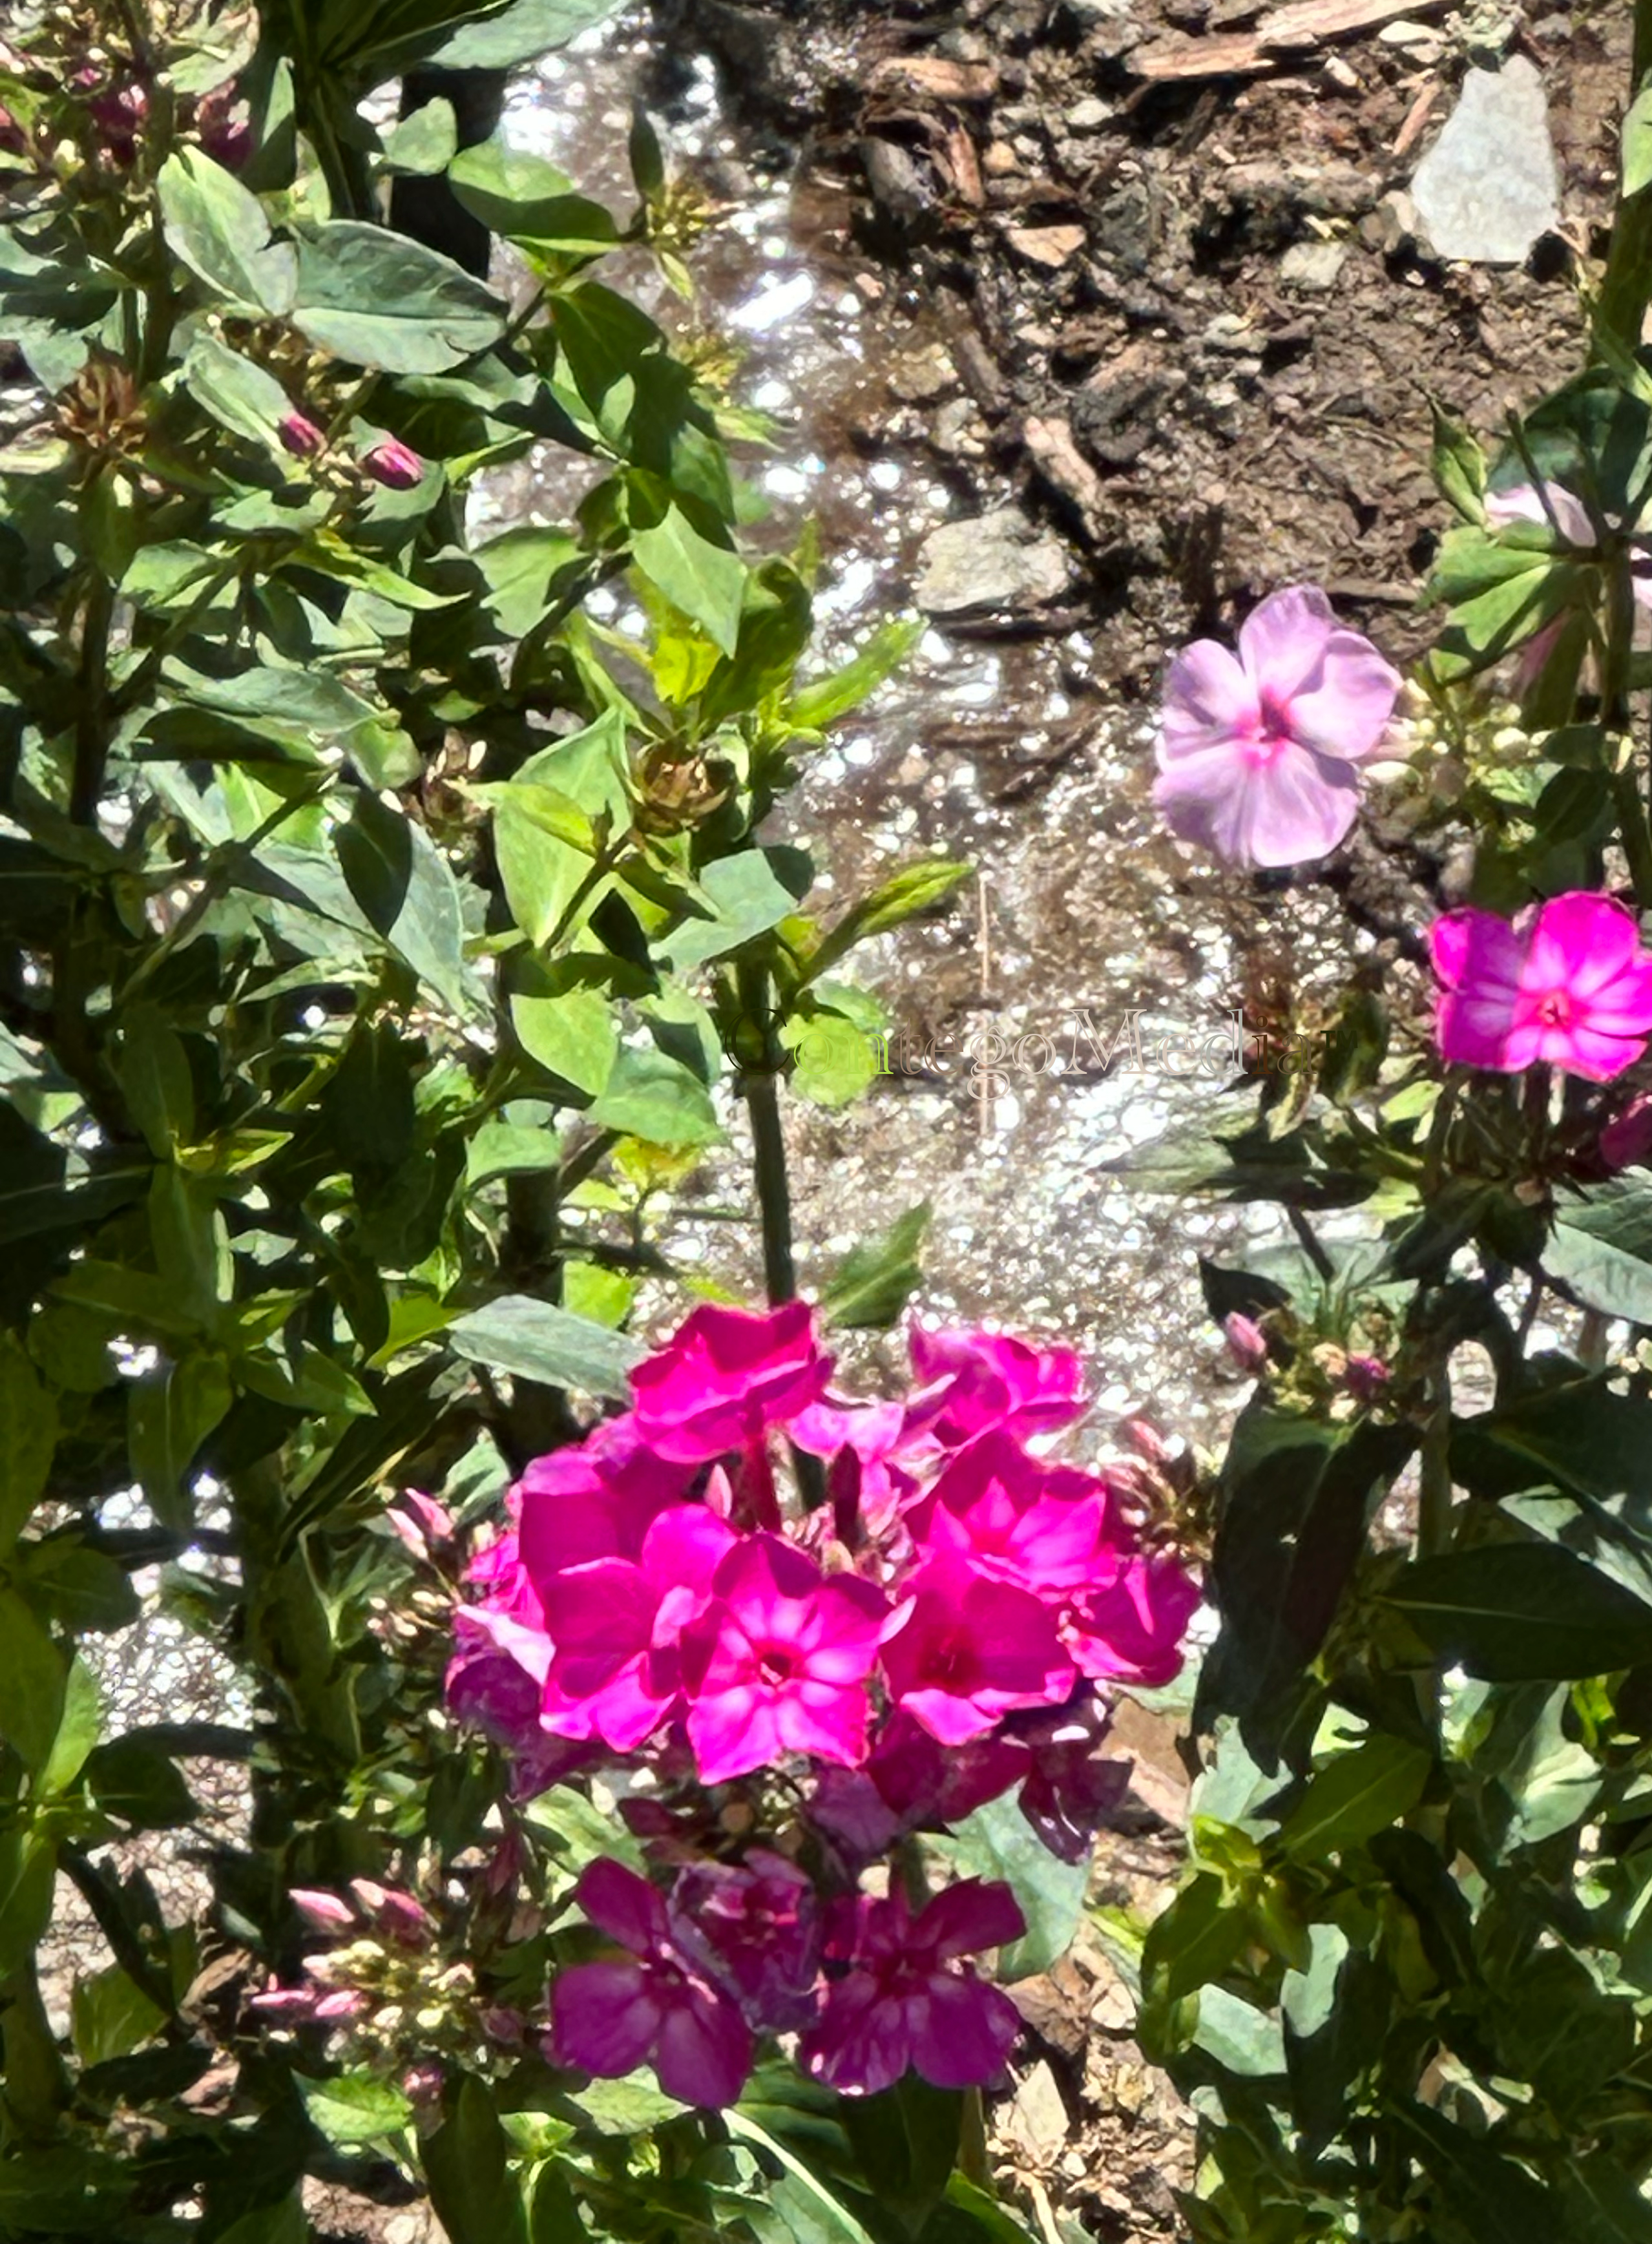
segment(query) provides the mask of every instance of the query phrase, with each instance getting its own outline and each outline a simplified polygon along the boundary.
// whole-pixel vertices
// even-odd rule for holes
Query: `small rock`
[[[1333,55],[1325,59],[1322,67],[1323,76],[1330,84],[1342,91],[1353,92],[1360,89],[1362,82],[1357,71],[1342,56]]]
[[[1385,195],[1375,209],[1360,222],[1360,235],[1372,247],[1386,255],[1396,254],[1410,247],[1417,239],[1418,220],[1416,207],[1410,194],[1400,189]]]
[[[1059,225],[1037,227],[1007,227],[1005,237],[1009,247],[1026,260],[1052,271],[1061,268],[1086,244],[1085,228],[1079,225]]]
[[[1501,265],[1521,264],[1538,239],[1560,222],[1559,186],[1542,80],[1537,67],[1519,55],[1497,73],[1471,69],[1452,116],[1415,174],[1412,191],[1423,232],[1441,258]]]
[[[982,171],[990,178],[1001,178],[1012,175],[1020,169],[1020,160],[1015,149],[1005,140],[994,140],[983,151],[981,159]]]
[[[868,83],[873,91],[906,92],[947,102],[965,104],[988,101],[998,87],[998,67],[991,62],[964,61],[933,55],[887,57],[874,68]]]
[[[1050,2165],[1065,2146],[1069,2123],[1065,2104],[1049,2063],[1040,2060],[1020,2084],[1007,2109],[998,2114],[999,2131],[1028,2155],[1037,2166]]]
[[[913,590],[916,605],[926,613],[944,617],[979,616],[999,612],[1022,612],[1058,601],[1069,588],[1072,571],[1067,553],[1057,539],[1038,531],[1015,508],[1004,508],[981,517],[942,524],[926,537],[919,552],[920,571]]]
[[[958,387],[956,371],[946,349],[937,343],[896,357],[890,366],[887,377],[889,388],[896,397],[910,404],[934,402],[947,395]]]
[[[1279,267],[1281,283],[1310,292],[1324,293],[1334,287],[1348,255],[1348,245],[1340,240],[1298,242],[1285,252]]]
[[[1111,105],[1096,96],[1088,96],[1078,101],[1064,116],[1068,131],[1075,134],[1091,133],[1103,129],[1112,119],[1114,113]]]
[[[929,432],[929,441],[935,450],[948,456],[981,456],[984,450],[987,431],[972,400],[964,396],[950,400],[937,411]]]

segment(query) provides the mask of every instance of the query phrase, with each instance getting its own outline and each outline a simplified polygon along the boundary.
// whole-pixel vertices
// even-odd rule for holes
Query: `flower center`
[[[1253,765],[1264,767],[1274,761],[1294,740],[1288,707],[1274,695],[1264,690],[1258,696],[1258,713],[1254,731],[1246,746],[1246,759]]]
[[[759,1675],[765,1683],[773,1687],[790,1682],[798,1670],[793,1653],[786,1647],[770,1646],[763,1647],[759,1653],[757,1664]]]
[[[957,1691],[972,1684],[975,1675],[975,1663],[973,1647],[964,1639],[955,1639],[939,1647],[930,1664],[929,1679],[933,1686],[951,1691]]]
[[[1555,990],[1545,995],[1537,1007],[1536,1019],[1545,1027],[1558,1028],[1568,1026],[1572,1017],[1572,1005],[1568,994],[1563,990]]]

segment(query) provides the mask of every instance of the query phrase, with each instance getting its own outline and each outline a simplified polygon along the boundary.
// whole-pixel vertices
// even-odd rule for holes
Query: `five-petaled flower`
[[[1652,957],[1642,949],[1637,919],[1625,907],[1603,895],[1575,890],[1530,909],[1513,922],[1471,907],[1442,916],[1430,929],[1431,952],[1440,990],[1436,1022],[1439,1047],[1446,1061],[1482,1070],[1514,1073],[1542,1063],[1596,1083],[1614,1078],[1642,1057],[1652,1035]]]
[[[1168,676],[1158,747],[1155,799],[1175,832],[1242,866],[1280,867],[1324,856],[1345,838],[1356,815],[1361,767],[1378,754],[1402,681],[1368,640],[1337,624],[1323,591],[1294,585],[1273,593],[1254,611],[1239,631],[1237,655],[1213,639],[1197,640],[1177,654]]]

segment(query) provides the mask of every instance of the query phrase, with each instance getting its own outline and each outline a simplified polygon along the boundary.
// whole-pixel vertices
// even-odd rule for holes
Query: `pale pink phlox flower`
[[[1446,1062],[1494,1071],[1517,1072],[1542,1063],[1595,1083],[1611,1079],[1642,1057],[1652,1030],[1652,959],[1642,948],[1635,915],[1607,896],[1576,890],[1531,909],[1513,922],[1470,907],[1438,918],[1430,930],[1431,953],[1441,989],[1436,1017],[1437,1041]]]
[[[1545,482],[1542,495],[1528,482],[1486,493],[1485,508],[1487,523],[1494,531],[1530,523],[1556,529],[1568,544],[1587,554],[1594,553],[1598,544],[1595,527],[1583,502],[1567,487],[1551,479]],[[1641,605],[1652,607],[1652,578],[1631,571],[1633,597]]]
[[[1239,630],[1237,655],[1216,640],[1197,640],[1175,657],[1167,679],[1158,746],[1155,800],[1176,833],[1243,867],[1283,867],[1325,856],[1344,840],[1357,814],[1361,767],[1378,755],[1402,681],[1367,639],[1338,625],[1322,591],[1292,585],[1264,600]]]

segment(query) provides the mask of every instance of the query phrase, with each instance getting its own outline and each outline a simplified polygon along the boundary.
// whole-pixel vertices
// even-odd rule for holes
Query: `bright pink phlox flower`
[[[956,1455],[912,1517],[913,1534],[927,1551],[962,1558],[977,1572],[1047,1597],[1079,1587],[1093,1576],[1099,1555],[1109,1540],[1109,1493],[1106,1482],[1069,1467],[1048,1466],[1028,1454],[1007,1431],[985,1435]]]
[[[1170,1681],[1181,1669],[1184,1632],[1201,1597],[1198,1586],[1181,1566],[1170,1558],[1117,1557],[1111,1561],[1106,1578],[1097,1580],[1073,1603],[1062,1633],[1081,1673],[1093,1680],[1132,1681],[1154,1687]]]
[[[1530,523],[1557,530],[1568,545],[1592,554],[1598,545],[1596,529],[1583,502],[1572,490],[1553,480],[1546,480],[1541,497],[1534,485],[1524,483],[1485,494],[1485,510],[1487,523],[1494,531]],[[1632,572],[1632,595],[1642,605],[1652,605],[1652,581]]]
[[[934,2085],[950,2089],[986,2085],[997,2078],[1021,2031],[1021,2017],[1006,1994],[982,1981],[961,1958],[981,1949],[1003,1945],[1025,1933],[1025,1920],[1008,1886],[971,1879],[954,1885],[931,1899],[914,1921],[899,1886],[885,1900],[860,1896],[836,1903],[827,1942],[828,1978],[818,2024],[802,2038],[801,2055],[811,2075],[841,2093],[880,2093],[913,2068]],[[833,1964],[847,1967],[842,1977],[832,1977]]]
[[[881,1543],[896,1530],[903,1509],[918,1495],[920,1484],[900,1457],[906,1437],[907,1411],[900,1402],[846,1409],[824,1400],[806,1409],[788,1429],[789,1438],[803,1451],[828,1461],[828,1484],[837,1538],[851,1551]]]
[[[643,1439],[632,1413],[603,1422],[582,1442],[531,1461],[514,1492],[519,1508],[521,1561],[535,1581],[542,1583],[558,1571],[605,1557],[637,1560],[651,1524],[664,1508],[685,1497],[692,1477],[691,1467],[662,1459]]]
[[[622,2077],[651,2062],[664,2089],[684,2103],[710,2108],[735,2102],[752,2069],[752,2034],[733,1998],[705,1976],[674,1940],[663,1899],[644,1878],[605,1857],[589,1865],[579,1881],[575,1897],[590,1922],[630,1955],[630,1961],[582,1964],[560,1971],[551,1987],[551,2046],[556,2062],[603,2077]]]
[[[1652,1152],[1652,1094],[1638,1094],[1601,1130],[1599,1149],[1602,1162],[1610,1172],[1646,1164]]]
[[[941,1555],[927,1560],[908,1585],[908,1595],[888,1625],[881,1656],[890,1697],[942,1743],[957,1744],[985,1734],[1012,1709],[1060,1703],[1067,1698],[1075,1680],[1072,1658],[1062,1646],[1053,1611],[1028,1591],[980,1573],[957,1558]]]
[[[813,2021],[821,1943],[819,1914],[813,1881],[792,1862],[768,1849],[754,1849],[738,1866],[706,1860],[691,1863],[679,1872],[668,1898],[667,1915],[678,1947],[735,1997],[752,2029],[770,2032],[797,2031]]]
[[[832,1366],[818,1346],[810,1305],[796,1300],[765,1315],[706,1304],[691,1313],[665,1347],[631,1374],[636,1423],[642,1439],[661,1457],[698,1464],[760,1441],[771,1427],[787,1424],[823,1393]]]
[[[704,1783],[720,1783],[774,1762],[788,1753],[806,1754],[851,1767],[865,1757],[868,1715],[867,1680],[875,1664],[887,1604],[875,1586],[849,1575],[825,1577],[809,1556],[770,1534],[749,1537],[729,1551],[716,1571],[711,1600],[689,1632],[683,1651],[684,1683],[691,1702],[686,1727]]]
[[[1081,1358],[1062,1347],[1043,1350],[1017,1337],[973,1328],[930,1331],[914,1321],[907,1335],[914,1369],[925,1392],[914,1398],[908,1413],[908,1428],[947,1449],[959,1447],[993,1428],[1002,1427],[1024,1436],[1071,1423],[1085,1409]]]
[[[386,1511],[386,1523],[416,1560],[432,1561],[437,1551],[452,1541],[455,1525],[451,1513],[437,1501],[415,1490],[401,1490]]]
[[[544,1588],[547,1616],[556,1648],[546,1679],[540,1720],[555,1734],[575,1738],[599,1737],[617,1753],[630,1753],[678,1710],[681,1685],[678,1640],[706,1605],[718,1563],[738,1539],[730,1526],[700,1504],[678,1504],[660,1512],[647,1531],[637,1561],[609,1557],[550,1576]]]
[[[1503,1072],[1518,1072],[1541,1062],[1596,1083],[1612,1078],[1642,1057],[1652,1029],[1652,958],[1642,950],[1636,919],[1626,908],[1603,895],[1577,890],[1555,898],[1510,922],[1470,907],[1436,919],[1430,931],[1431,952],[1441,988],[1435,1026],[1440,1050],[1447,1062]]]
[[[1360,766],[1377,755],[1402,681],[1367,639],[1338,625],[1322,591],[1294,585],[1273,593],[1255,610],[1239,631],[1237,656],[1213,639],[1196,640],[1174,659],[1166,682],[1154,798],[1174,831],[1240,866],[1279,867],[1325,856],[1344,839],[1356,815]]]

